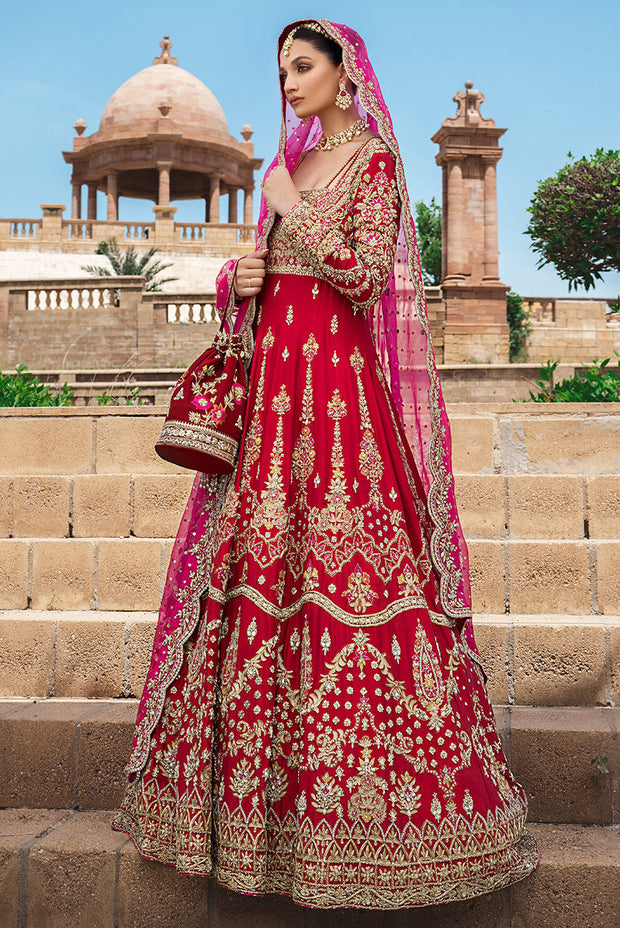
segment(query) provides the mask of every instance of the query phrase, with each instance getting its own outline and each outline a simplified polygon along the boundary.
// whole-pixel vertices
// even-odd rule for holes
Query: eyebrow
[[[291,65],[292,66],[296,64],[300,61],[305,58],[305,59],[312,60],[311,56],[303,55],[297,57],[290,63]],[[281,74],[286,73],[283,67],[279,67],[281,68],[279,69]]]

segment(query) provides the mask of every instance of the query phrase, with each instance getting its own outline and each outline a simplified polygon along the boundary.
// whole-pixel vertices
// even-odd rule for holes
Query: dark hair
[[[306,26],[303,25],[295,30],[294,38],[306,41],[319,51],[326,55],[334,67],[338,67],[343,62],[342,47],[335,40]],[[355,84],[352,80],[353,94],[357,89]]]
[[[301,26],[295,31],[294,38],[306,41],[329,58],[335,68],[342,63],[342,48],[336,41],[328,37],[305,26]]]

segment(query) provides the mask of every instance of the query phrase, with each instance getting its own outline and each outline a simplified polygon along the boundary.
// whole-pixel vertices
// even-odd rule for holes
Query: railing
[[[67,230],[67,238],[72,241],[77,240],[83,240],[88,241],[93,239],[93,220],[67,220],[63,222],[63,229]]]
[[[124,241],[145,241],[154,239],[155,229],[155,223],[124,223]]]
[[[26,306],[27,310],[88,309],[95,310],[120,305],[120,289],[112,287],[103,287],[99,286],[93,287],[68,288],[60,287],[28,289]]]
[[[523,309],[529,313],[529,317],[531,321],[542,323],[555,323],[556,319],[555,308],[555,299],[551,298],[523,298]]]
[[[194,242],[199,241],[204,242],[206,239],[206,231],[210,225],[206,223],[181,223],[177,222],[175,225],[178,239],[182,242]]]
[[[40,237],[40,231],[42,220],[38,219],[10,219],[10,237],[21,239],[32,239]]]
[[[214,303],[212,302],[201,301],[185,302],[176,301],[166,303],[166,320],[168,324],[191,323],[213,323],[217,321]]]

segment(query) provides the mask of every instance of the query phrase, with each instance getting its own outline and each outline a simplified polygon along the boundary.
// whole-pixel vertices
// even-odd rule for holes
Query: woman
[[[257,251],[225,266],[218,280],[218,306],[232,313],[236,302],[256,308],[250,387],[239,456],[232,476],[198,476],[177,536],[128,770],[131,781],[113,827],[129,833],[143,856],[172,864],[184,872],[211,876],[231,889],[250,894],[279,892],[312,907],[400,908],[469,898],[524,878],[538,863],[538,848],[524,829],[528,804],[503,755],[472,632],[467,550],[457,515],[450,458],[450,433],[430,340],[417,248],[402,165],[387,109],[358,34],[323,20],[291,24],[277,46],[284,111],[280,151],[264,180]]]

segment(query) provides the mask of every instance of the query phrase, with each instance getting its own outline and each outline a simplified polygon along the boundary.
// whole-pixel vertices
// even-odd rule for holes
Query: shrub
[[[37,376],[27,372],[26,365],[20,364],[16,367],[16,373],[0,374],[0,406],[5,407],[65,406],[71,405],[74,393],[65,382],[59,390],[54,391],[47,385],[41,382]]]
[[[540,390],[536,393],[529,391],[529,398],[519,400],[523,402],[608,402],[620,401],[620,360],[618,364],[618,372],[607,368],[610,358],[600,361],[596,357],[592,363],[592,367],[577,370],[574,375],[554,385],[553,374],[559,362],[547,360],[539,370],[540,380],[534,381],[535,386]],[[614,354],[620,359],[620,352],[614,349]]]

